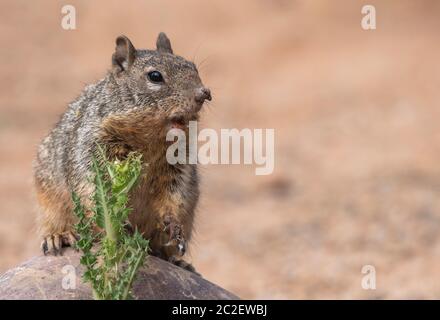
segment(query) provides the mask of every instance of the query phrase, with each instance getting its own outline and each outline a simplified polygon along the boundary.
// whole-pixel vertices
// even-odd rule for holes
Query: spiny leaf
[[[92,165],[91,169],[94,176],[91,181],[96,189],[91,198],[93,206],[87,210],[93,213],[92,217],[86,214],[86,209],[81,203],[79,195],[72,194],[72,199],[74,203],[74,211],[78,219],[75,229],[81,237],[76,246],[82,251],[81,263],[86,267],[83,279],[92,285],[93,294],[96,299],[132,299],[131,288],[137,271],[143,264],[148,248],[148,242],[136,229],[132,236],[128,235],[125,230],[131,210],[128,206],[129,198],[129,193],[135,186],[139,178],[142,166],[140,154],[130,153],[124,161],[111,161],[107,159],[104,148],[97,144],[97,154],[92,160]],[[93,232],[94,224],[104,230],[97,233]],[[98,242],[98,249],[92,252],[93,242]]]

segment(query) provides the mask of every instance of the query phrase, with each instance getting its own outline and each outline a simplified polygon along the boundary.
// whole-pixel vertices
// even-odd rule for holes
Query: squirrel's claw
[[[61,239],[59,235],[52,235],[45,237],[42,242],[41,247],[43,251],[44,255],[49,254],[51,254],[57,256],[59,252],[61,255],[61,249],[62,243]]]
[[[41,244],[40,246],[42,251],[43,251],[43,254],[46,255],[48,251],[48,247],[46,239],[44,239]]]
[[[71,246],[77,250],[74,246],[78,238],[72,231],[68,231],[66,232],[60,233],[47,236],[44,238],[41,244],[41,248],[44,255],[51,254],[55,256],[62,255],[62,246]]]

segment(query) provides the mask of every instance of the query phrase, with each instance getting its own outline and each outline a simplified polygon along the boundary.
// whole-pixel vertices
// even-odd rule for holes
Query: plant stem
[[[132,286],[132,283],[134,279],[136,273],[140,265],[143,261],[145,256],[146,250],[141,250],[141,252],[138,257],[135,263],[132,267],[132,269],[130,275],[128,284],[126,286],[122,296],[122,300],[126,300],[128,298],[129,292]]]
[[[107,198],[104,189],[102,177],[100,169],[96,160],[93,158],[93,164],[95,168],[96,176],[96,193],[99,198],[99,201],[103,211],[104,221],[105,225],[106,237],[113,242],[116,243],[118,239],[111,221],[109,210],[107,203]]]
[[[92,288],[92,292],[94,300],[102,300],[102,299],[94,288]]]

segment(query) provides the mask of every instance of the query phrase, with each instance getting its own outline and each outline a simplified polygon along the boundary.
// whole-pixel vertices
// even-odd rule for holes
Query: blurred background
[[[0,273],[40,252],[35,223],[37,209],[32,187],[32,162],[38,143],[49,131],[71,100],[77,96],[86,84],[101,79],[109,67],[116,36],[126,34],[137,48],[153,48],[159,31],[165,31],[171,39],[174,51],[198,64],[203,82],[213,91],[213,102],[204,110],[202,126],[214,128],[275,128],[275,172],[268,176],[256,176],[252,166],[230,165],[209,165],[202,168],[202,196],[198,212],[197,231],[189,259],[205,277],[244,298],[274,299],[323,298],[440,298],[440,125],[439,55],[440,1],[312,1],[300,0],[208,1],[90,1],[2,0],[0,4],[0,51]],[[361,28],[361,7],[366,4],[375,5],[378,29],[366,31]],[[66,3],[76,7],[76,30],[63,30],[61,9]],[[376,267],[376,290],[364,290],[361,286],[363,265]]]

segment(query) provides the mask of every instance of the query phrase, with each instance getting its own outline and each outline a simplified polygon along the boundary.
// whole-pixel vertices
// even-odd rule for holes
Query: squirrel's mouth
[[[197,114],[176,114],[178,115],[174,115],[169,118],[169,124],[171,128],[177,128],[183,130],[187,128],[190,121],[195,121],[199,120]]]

